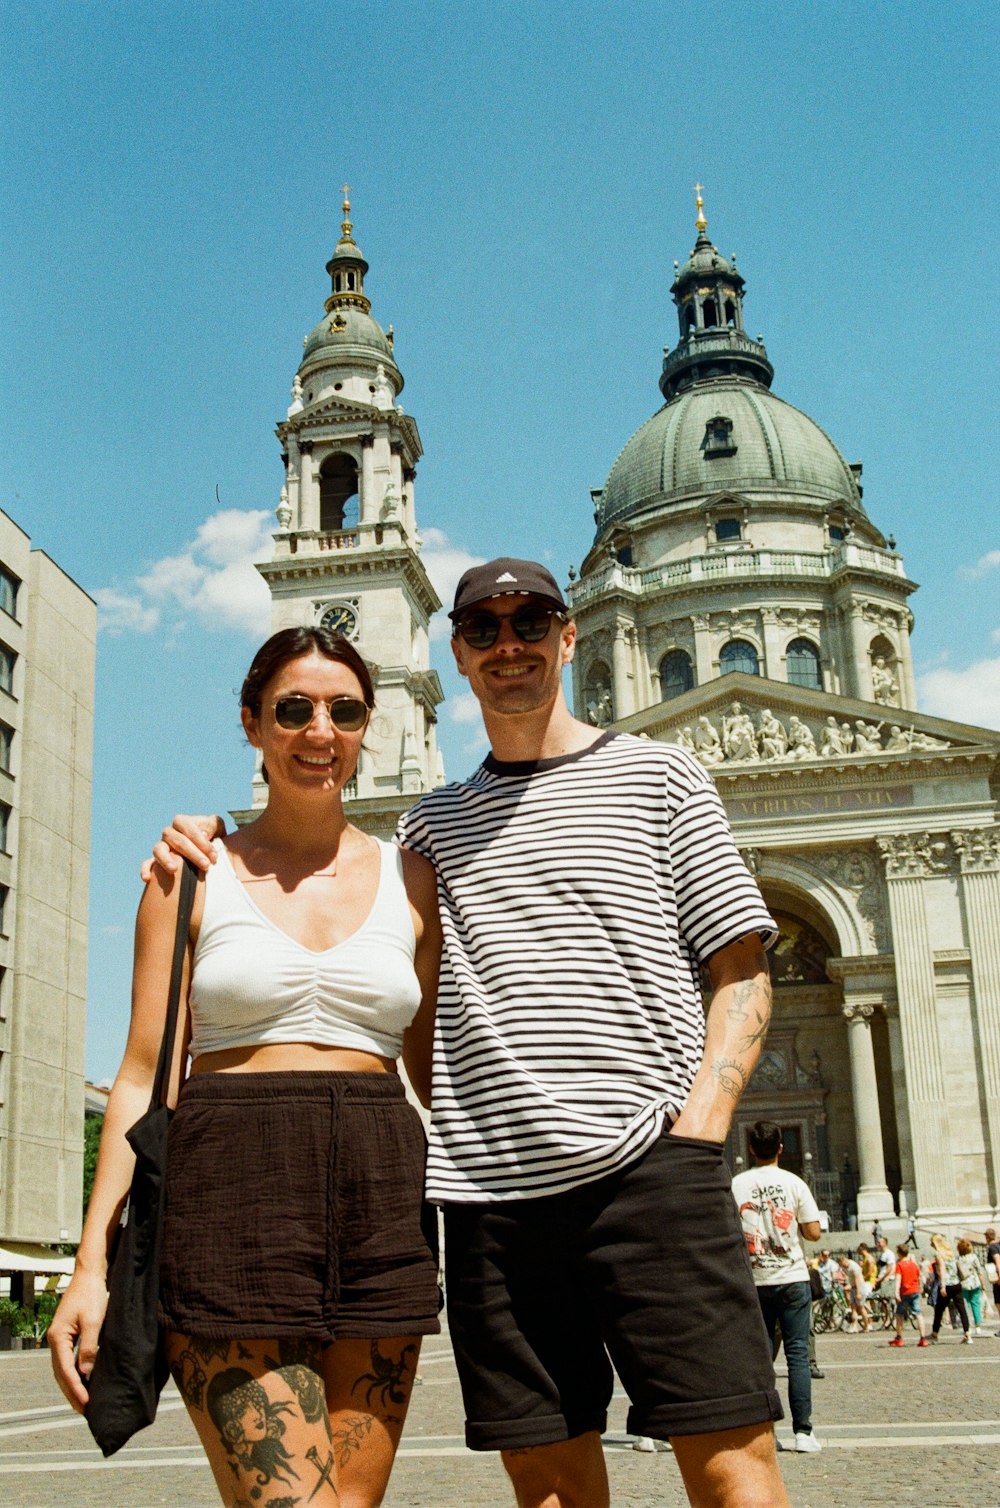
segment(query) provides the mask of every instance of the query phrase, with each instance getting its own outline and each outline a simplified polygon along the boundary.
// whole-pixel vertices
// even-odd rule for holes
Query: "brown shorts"
[[[161,1322],[171,1330],[205,1337],[363,1339],[439,1333],[436,1214],[423,1200],[425,1140],[419,1115],[406,1099],[400,1079],[393,1073],[278,1072],[254,1074],[208,1073],[186,1081],[169,1132],[166,1213],[161,1270]]]

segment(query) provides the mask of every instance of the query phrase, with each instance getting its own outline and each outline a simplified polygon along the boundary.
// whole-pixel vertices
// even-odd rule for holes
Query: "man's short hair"
[[[762,1160],[771,1160],[777,1155],[782,1144],[782,1132],[780,1126],[772,1121],[759,1120],[750,1127],[748,1133],[748,1144],[752,1154]]]
[[[900,1258],[904,1258],[907,1256],[909,1248],[904,1244],[896,1245],[896,1253]]]

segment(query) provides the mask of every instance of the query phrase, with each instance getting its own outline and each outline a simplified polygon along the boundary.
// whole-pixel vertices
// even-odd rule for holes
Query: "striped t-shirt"
[[[555,1192],[591,1181],[638,1158],[682,1109],[703,1052],[704,1018],[698,966],[716,950],[756,930],[769,946],[777,933],[756,885],[737,853],[715,785],[698,762],[678,747],[607,733],[583,752],[531,763],[503,763],[490,756],[468,780],[431,791],[401,820],[398,841],[426,856],[437,869],[445,947],[437,1014],[427,1195],[445,1203],[506,1200]]]

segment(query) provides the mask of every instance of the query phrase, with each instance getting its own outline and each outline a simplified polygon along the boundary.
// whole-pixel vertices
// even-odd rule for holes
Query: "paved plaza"
[[[884,1331],[873,1337],[837,1335],[819,1337],[819,1361],[827,1376],[814,1385],[814,1422],[825,1447],[819,1455],[783,1454],[783,1470],[794,1508],[856,1508],[860,1505],[920,1503],[925,1508],[996,1508],[1000,1500],[1000,1346],[993,1327],[971,1347],[946,1329],[937,1348],[890,1350]],[[108,1463],[93,1446],[85,1424],[62,1401],[51,1375],[47,1352],[0,1354],[0,1502],[23,1508],[195,1508],[218,1503],[216,1489],[174,1387],[165,1392],[156,1424]],[[447,1338],[434,1336],[425,1343],[421,1364],[422,1385],[415,1391],[407,1429],[385,1503],[387,1508],[506,1508],[512,1501],[496,1458],[467,1451],[463,1443],[461,1402]],[[686,1502],[671,1454],[636,1454],[624,1429],[627,1402],[619,1391],[614,1400],[606,1445],[614,1508],[682,1508]],[[778,1427],[779,1442],[790,1437],[787,1421]],[[783,1369],[778,1369],[782,1400],[787,1401]]]

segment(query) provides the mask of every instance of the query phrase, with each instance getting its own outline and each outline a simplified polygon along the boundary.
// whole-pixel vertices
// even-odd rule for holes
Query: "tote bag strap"
[[[181,870],[178,904],[178,910],[165,1025],[150,1102],[150,1109],[166,1103],[171,1067],[175,1046],[182,977],[198,871],[186,859]]]

